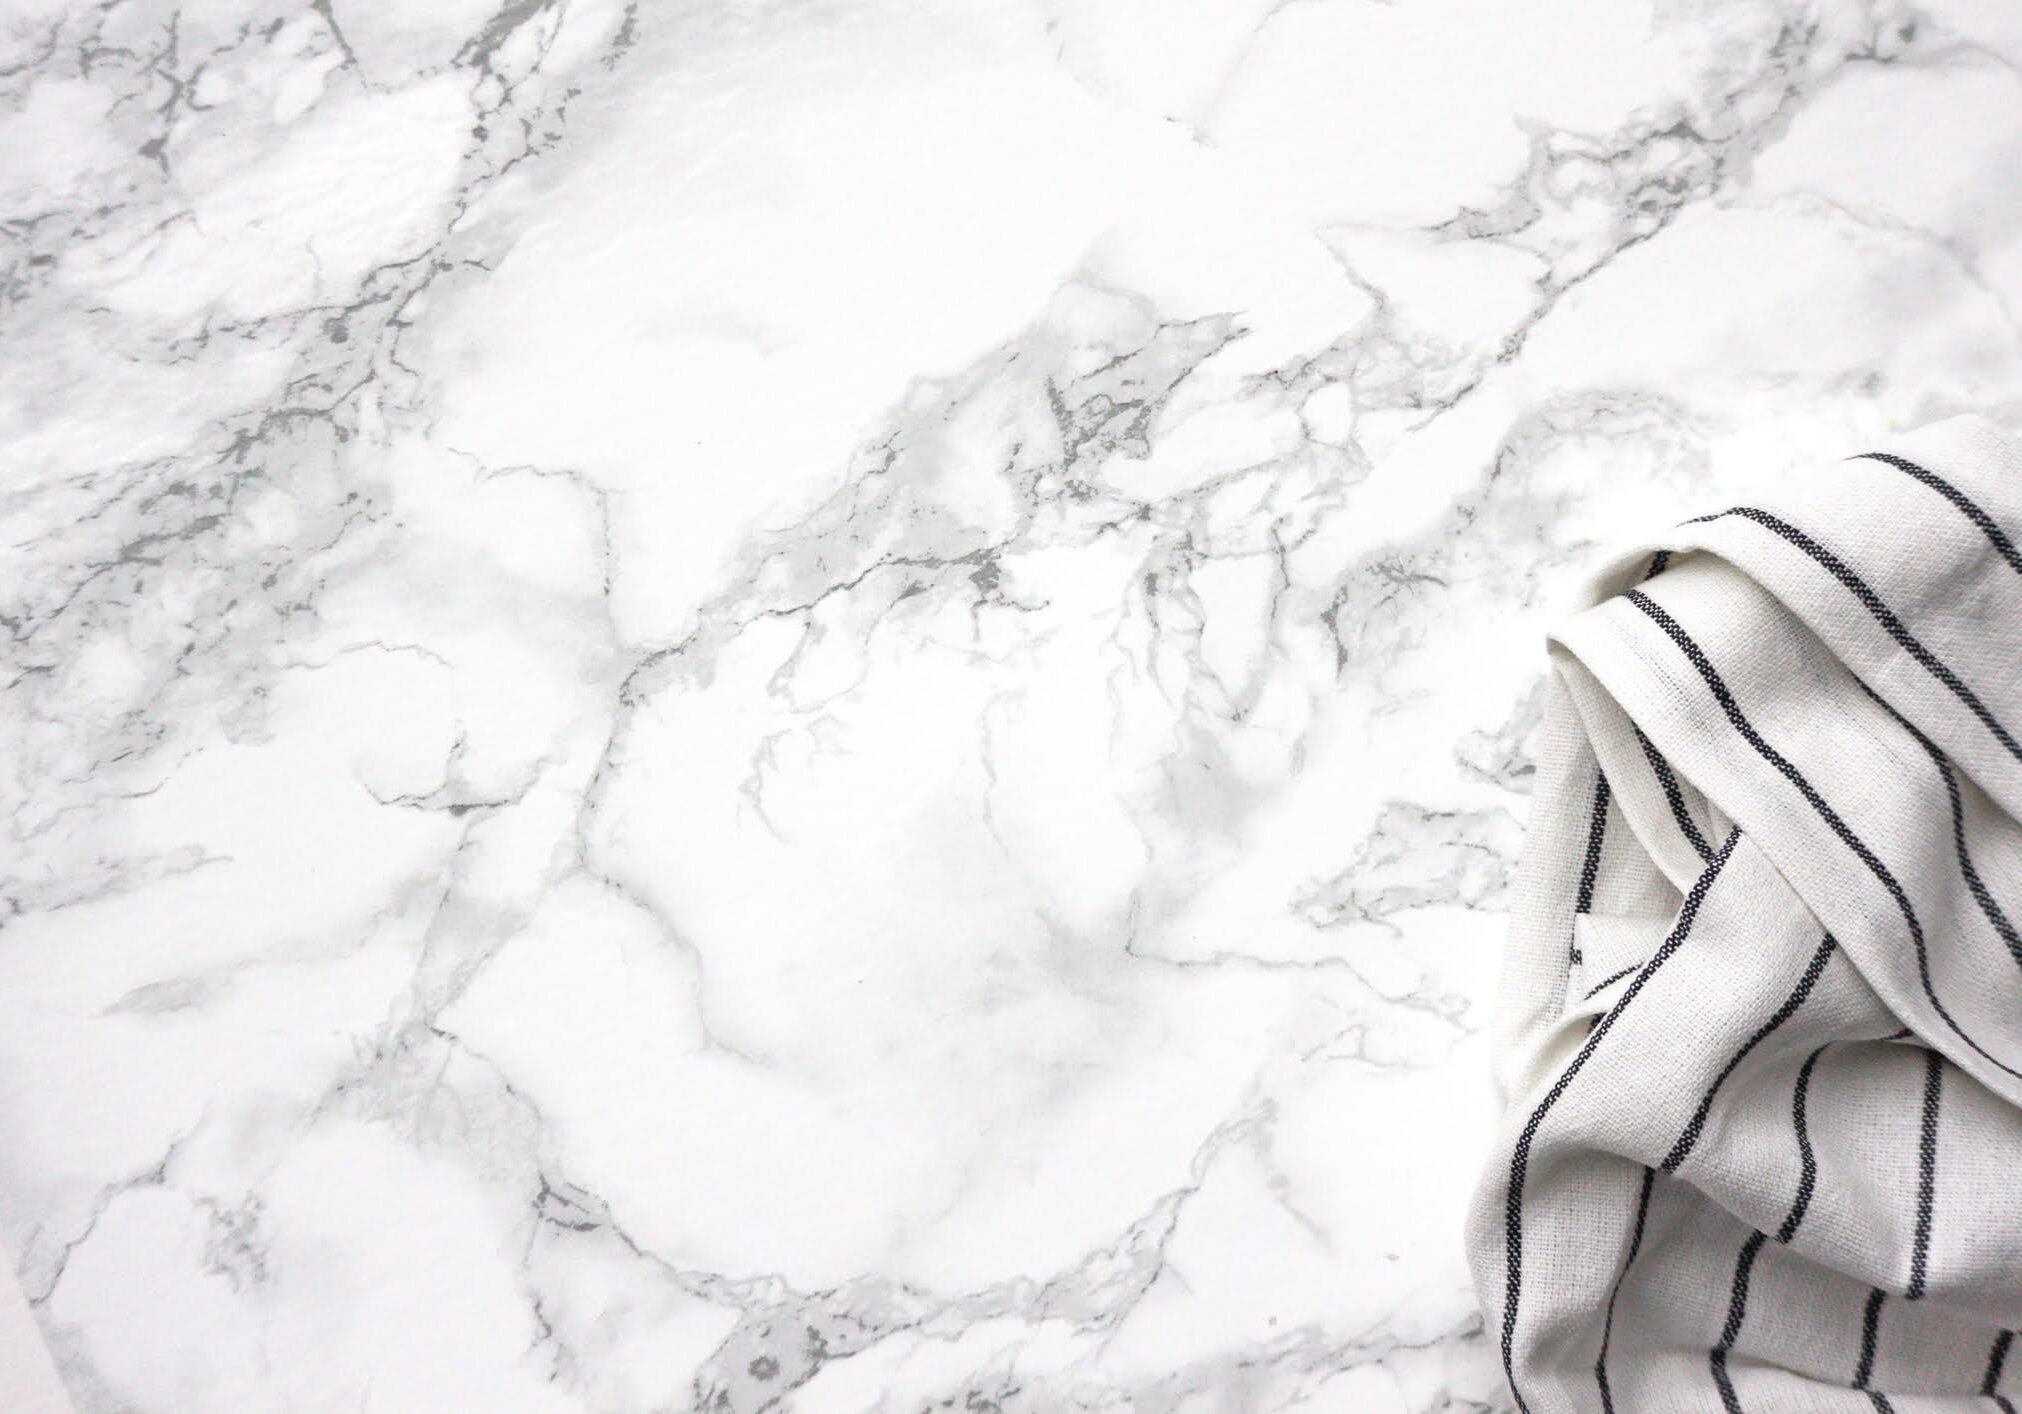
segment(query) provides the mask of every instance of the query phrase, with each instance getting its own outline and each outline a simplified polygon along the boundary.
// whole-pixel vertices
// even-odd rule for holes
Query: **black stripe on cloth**
[[[1919,1181],[1910,1278],[1904,1294],[1906,1299],[1915,1300],[1924,1296],[1934,1207],[1938,1128],[1942,1098],[1943,1058],[1934,1049],[1925,1052],[1925,1073],[1919,1146]]]
[[[1590,999],[1604,989],[1624,977],[1638,970],[1643,964],[1637,963],[1624,968],[1597,983],[1582,997],[1582,1001]]]
[[[1887,464],[1913,477],[1943,496],[1979,528],[1993,546],[2018,574],[2022,574],[2022,554],[1989,514],[1962,492],[1935,473],[1907,459],[1887,453],[1872,452],[1857,455]]]
[[[1595,1370],[1595,1375],[1604,1414],[1614,1414],[1612,1392],[1607,1372],[1607,1364],[1611,1340],[1613,1316],[1621,1288],[1630,1267],[1637,1257],[1643,1237],[1656,1173],[1653,1169],[1645,1167],[1630,1244],[1623,1265],[1611,1288],[1605,1314],[1603,1334]]]
[[[1735,515],[1766,528],[1815,561],[1848,590],[1906,653],[1945,686],[2018,761],[2022,761],[2022,746],[1971,689],[1942,660],[1917,639],[1862,578],[1845,563],[1798,528],[1765,511],[1743,505],[1701,519],[1712,520]]]
[[[1648,567],[1644,576],[1645,581],[1655,577],[1667,569],[1672,557],[1672,552],[1667,549],[1661,549],[1653,553]]]
[[[1837,946],[1829,932],[1814,953],[1795,988],[1776,1010],[1733,1054],[1705,1092],[1690,1120],[1670,1151],[1659,1166],[1666,1174],[1674,1174],[1696,1144],[1720,1089],[1750,1052],[1794,1014],[1813,990]]]
[[[1610,789],[1606,775],[1597,770],[1586,850],[1579,877],[1575,913],[1582,914],[1590,912],[1597,880],[1605,835]]]
[[[1953,825],[1953,841],[1961,872],[1978,907],[2007,947],[2018,966],[2022,966],[2022,936],[1994,899],[1975,866],[1966,841],[1961,794],[1955,775],[1941,753],[1926,743],[1945,784],[1950,803]]]
[[[1718,702],[1729,721],[1748,743],[1798,790],[1840,840],[1862,861],[1889,893],[1903,917],[1913,940],[1923,991],[1936,1013],[1963,1042],[2004,1073],[2022,1080],[2022,1072],[1998,1059],[1961,1028],[1936,992],[1930,974],[1928,949],[1922,926],[1902,885],[1860,837],[1856,835],[1797,768],[1765,741],[1739,709],[1731,693],[1704,652],[1668,612],[1637,590],[1624,596],[1655,621],[1694,666]]]
[[[1864,1311],[1861,1345],[1852,1385],[1856,1390],[1865,1390],[1872,1374],[1878,1343],[1879,1318],[1885,1297],[1883,1289],[1874,1288],[1867,1299]]]
[[[1930,758],[1946,789],[1951,813],[1954,849],[1963,879],[1982,914],[2007,946],[2018,967],[2022,967],[2022,935],[1992,896],[1974,862],[1966,841],[1962,797],[1955,774],[1943,752],[1914,724],[1865,684],[1856,679],[1863,691],[1915,739]]]
[[[1505,1373],[1520,1411],[1528,1414],[1529,1406],[1518,1387],[1514,1371],[1514,1333],[1521,1299],[1523,1194],[1531,1147],[1545,1118],[1590,1059],[1609,1030],[1663,964],[1685,942],[1707,893],[1740,838],[1739,830],[1732,831],[1724,844],[1685,896],[1671,932],[1609,1011],[1600,1019],[1530,1115],[1514,1147],[1505,1205],[1506,1285],[1500,1344]]]
[[[1995,1397],[2004,1409],[2013,1409],[2005,1399],[2000,1399],[1997,1392],[2014,1334],[2014,1331],[2004,1330],[1998,1333],[1990,1351],[1986,1369],[1979,1392],[1983,1397]]]
[[[1738,1256],[1726,1320],[1718,1341],[1709,1353],[1709,1366],[1719,1391],[1726,1414],[1744,1414],[1727,1372],[1727,1358],[1737,1339],[1744,1320],[1752,1267],[1766,1239],[1763,1233],[1753,1232],[1743,1245]]]
[[[1598,877],[1605,832],[1610,790],[1607,778],[1597,765],[1586,850],[1579,877],[1574,911],[1577,916],[1590,913]],[[1569,963],[1578,964],[1583,961],[1576,926],[1571,935],[1569,946]]]
[[[1657,779],[1676,822],[1702,860],[1710,859],[1713,851],[1687,810],[1679,782],[1665,759],[1639,727],[1632,723],[1632,727],[1646,759]]]
[[[1810,1141],[1807,1124],[1807,1105],[1808,1091],[1813,1071],[1827,1048],[1828,1043],[1816,1048],[1801,1067],[1794,1087],[1793,1104],[1793,1126],[1800,1155],[1800,1181],[1792,1206],[1777,1234],[1777,1241],[1786,1245],[1792,1240],[1807,1211],[1814,1191],[1817,1174],[1816,1157]]]
[[[1878,1391],[1868,1390],[1867,1393],[1873,1407],[1879,1414],[1894,1414],[1893,1406],[1886,1396]]]

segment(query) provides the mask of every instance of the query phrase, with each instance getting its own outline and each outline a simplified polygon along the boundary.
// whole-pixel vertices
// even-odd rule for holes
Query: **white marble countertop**
[[[84,1411],[391,1414],[1435,1411],[1505,1407],[1460,1250],[1460,1221],[1493,1112],[1482,1047],[1553,605],[1607,547],[1793,465],[1959,409],[2022,410],[2022,13],[2003,5],[1580,0],[965,0],[961,3],[271,0],[11,0],[0,17],[0,467],[4,467],[0,1234]]]

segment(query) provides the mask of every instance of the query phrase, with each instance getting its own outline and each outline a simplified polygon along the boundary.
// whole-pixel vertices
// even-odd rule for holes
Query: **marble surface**
[[[11,0],[0,12],[0,468],[4,467],[0,1234],[84,1411],[391,1414],[1432,1411],[1507,1407],[1460,1255],[1460,1217],[1493,1116],[1483,1045],[1552,608],[1611,544],[1823,455],[1959,409],[2022,414],[2022,11],[1982,1],[1552,0],[509,1]]]

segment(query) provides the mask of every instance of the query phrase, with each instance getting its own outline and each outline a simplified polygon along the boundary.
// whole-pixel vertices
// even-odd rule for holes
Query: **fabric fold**
[[[1889,449],[1825,462],[1772,494],[1692,520],[1607,564],[1548,642],[1551,670],[1531,818],[1514,895],[1493,1045],[1506,1118],[1470,1213],[1469,1250],[1489,1330],[1523,1411],[2006,1409],[2022,1394],[2022,1358],[2008,1359],[2022,1310],[2022,944],[2022,448],[1984,418],[1959,418],[1911,434]]]

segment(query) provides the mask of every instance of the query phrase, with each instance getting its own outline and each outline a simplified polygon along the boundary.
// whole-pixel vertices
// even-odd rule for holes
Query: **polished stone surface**
[[[2022,20],[2000,5],[1549,0],[968,0],[964,3],[252,0],[13,2],[0,15],[1,810],[0,1233],[85,1411],[390,1414],[1436,1411],[1505,1407],[1461,1257],[1460,1218],[1493,1117],[1483,1043],[1553,605],[1612,542],[1953,410],[2022,416]]]

